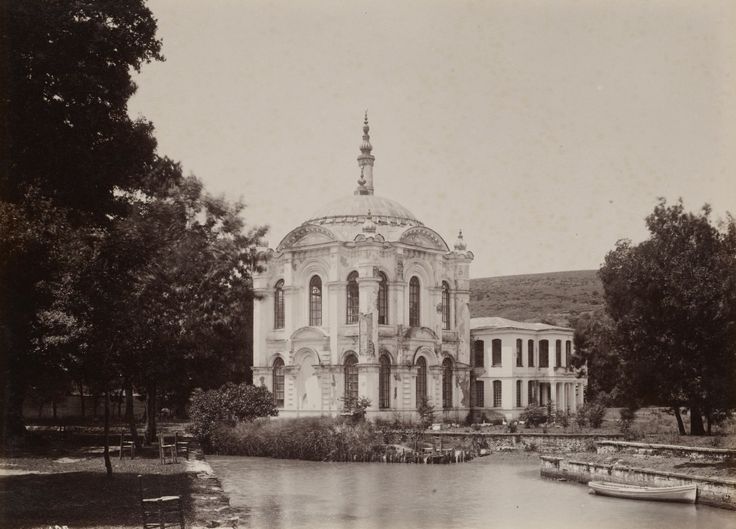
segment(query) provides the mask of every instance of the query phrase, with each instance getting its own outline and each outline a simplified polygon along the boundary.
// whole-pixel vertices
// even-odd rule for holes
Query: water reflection
[[[247,511],[240,525],[256,529],[345,528],[353,529],[406,528],[419,527],[428,529],[457,527],[473,529],[500,528],[615,528],[669,529],[674,528],[736,528],[736,513],[700,506],[629,501],[590,495],[585,487],[569,483],[563,484],[540,479],[537,460],[512,463],[495,460],[491,457],[457,465],[426,465],[323,463],[257,458],[211,457],[209,461],[221,479],[233,505]]]

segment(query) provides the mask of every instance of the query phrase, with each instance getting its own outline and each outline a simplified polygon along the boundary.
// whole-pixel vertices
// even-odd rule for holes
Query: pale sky
[[[130,105],[130,114],[154,121],[160,152],[182,162],[185,171],[201,178],[210,192],[247,202],[246,222],[270,225],[270,247],[327,202],[351,194],[356,186],[363,111],[368,109],[375,162],[374,179],[376,194],[397,200],[452,244],[460,227],[475,257],[471,277],[597,268],[619,238],[642,240],[646,235],[643,218],[651,212],[659,195],[673,201],[681,196],[690,210],[709,202],[718,218],[736,207],[736,1],[412,1],[360,2],[228,0],[156,0],[148,2],[158,22],[166,61],[145,66],[136,80],[140,88]]]

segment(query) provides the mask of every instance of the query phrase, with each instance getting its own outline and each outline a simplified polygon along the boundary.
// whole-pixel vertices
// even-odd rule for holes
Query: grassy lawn
[[[111,457],[114,473],[111,479],[106,476],[102,454],[102,446],[80,444],[80,439],[68,434],[66,440],[42,438],[42,446],[6,454],[0,459],[0,528],[50,527],[66,525],[70,528],[118,528],[141,527],[142,521],[140,512],[138,474],[143,475],[146,496],[181,495],[183,499],[185,516],[191,518],[190,479],[186,472],[186,464],[182,458],[179,463],[162,465],[159,461],[157,447],[144,448],[134,460],[118,458],[118,447],[111,446]]]

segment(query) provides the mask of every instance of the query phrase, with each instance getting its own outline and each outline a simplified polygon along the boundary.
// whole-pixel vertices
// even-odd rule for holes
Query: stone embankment
[[[191,497],[193,517],[191,528],[195,529],[223,527],[237,527],[240,514],[238,510],[230,506],[229,498],[225,493],[219,480],[210,466],[205,460],[205,456],[199,447],[194,447],[191,454],[192,458],[187,463],[187,471],[191,482]]]
[[[624,438],[622,434],[578,434],[556,433],[499,433],[477,432],[428,431],[422,434],[425,440],[437,437],[448,440],[467,441],[484,443],[491,452],[519,450],[523,451],[553,453],[594,451],[599,441]]]
[[[598,454],[613,454],[620,453],[651,456],[685,457],[691,460],[708,460],[725,462],[726,461],[736,461],[736,450],[704,447],[691,447],[676,445],[645,443],[618,441],[598,441],[596,444],[596,450]]]
[[[693,484],[697,485],[697,502],[706,505],[736,510],[736,480],[722,477],[714,477],[682,473],[665,470],[631,466],[620,462],[608,463],[585,461],[583,457],[567,459],[551,455],[540,456],[541,464],[540,472],[542,476],[586,483],[593,480],[635,485],[661,487]],[[696,459],[703,459],[707,457],[728,457],[720,449],[697,448],[669,445],[649,445],[642,443],[615,443],[600,441],[599,452],[606,454],[620,450],[631,450],[640,457],[655,454],[667,458],[666,454],[677,454],[680,458],[684,455]],[[711,454],[712,449],[718,451]],[[642,465],[646,464],[643,458]]]

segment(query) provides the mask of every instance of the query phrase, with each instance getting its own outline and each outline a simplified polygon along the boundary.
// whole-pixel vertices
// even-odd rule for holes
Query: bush
[[[605,404],[600,400],[596,400],[584,403],[578,411],[576,420],[579,426],[584,426],[587,424],[594,428],[598,428],[602,425],[606,410]]]
[[[555,418],[555,422],[562,426],[563,428],[567,428],[570,423],[570,417],[568,411],[564,411],[557,410]]]
[[[519,419],[529,426],[537,426],[547,421],[547,407],[530,404],[520,415]]]
[[[434,406],[430,404],[429,400],[425,395],[421,400],[419,405],[417,411],[420,417],[420,421],[421,427],[425,429],[429,427],[434,421]]]
[[[628,407],[625,407],[620,409],[619,413],[620,417],[619,422],[618,420],[620,431],[625,434],[630,433],[633,424],[636,418],[636,409]]]
[[[365,419],[366,411],[371,406],[371,400],[365,397],[359,397],[349,396],[342,399],[344,412],[350,415],[354,422],[359,422]]]
[[[259,417],[276,416],[278,412],[271,393],[264,387],[258,387],[245,384],[236,385],[231,382],[218,389],[203,391],[199,389],[194,392],[190,400],[189,414],[191,422],[190,431],[202,444],[205,449],[209,448],[212,435],[220,424],[234,425],[236,422],[251,421]]]

